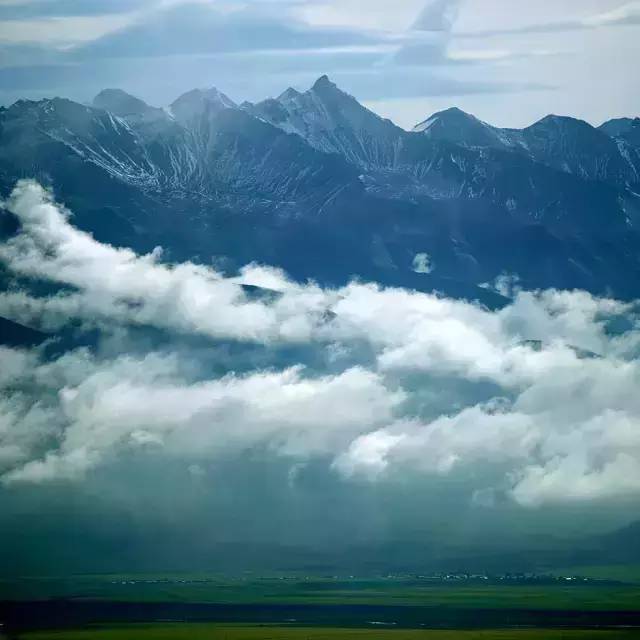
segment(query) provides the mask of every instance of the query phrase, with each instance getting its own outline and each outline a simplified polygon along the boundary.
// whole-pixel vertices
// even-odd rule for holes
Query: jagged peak
[[[324,74],[318,78],[315,82],[312,88],[323,87],[321,86],[328,85],[332,85],[335,83],[332,83],[327,74]]]
[[[363,105],[352,95],[342,89],[329,79],[328,75],[323,75],[318,79],[308,91],[301,95],[312,96],[327,104],[332,103],[344,106],[348,104],[352,107],[357,107],[362,110],[366,111],[377,119],[382,120],[381,117],[368,109]]]
[[[313,85],[311,90],[315,92],[321,91],[332,90],[339,90],[338,86],[329,79],[327,74],[320,76]]]
[[[301,94],[299,91],[291,87],[290,87],[280,94],[277,99],[279,101],[285,101],[294,99],[299,97]]]
[[[181,95],[170,105],[174,107],[181,104],[205,102],[216,105],[222,108],[237,108],[237,104],[226,95],[215,87],[205,89],[195,88]]]
[[[227,108],[236,108],[237,104],[230,98],[225,94],[216,88],[212,87],[204,92],[204,95],[207,100],[212,101],[219,103]]]
[[[437,123],[457,125],[457,126],[466,124],[471,125],[479,125],[490,128],[491,126],[477,118],[477,117],[464,111],[457,107],[451,107],[435,113],[425,120],[417,124],[413,129],[414,132],[424,132],[430,129],[433,125]]]
[[[92,101],[92,105],[97,108],[103,109],[119,116],[140,115],[154,110],[154,107],[152,107],[142,100],[134,96],[119,88],[106,88],[99,92]]]
[[[71,104],[81,106],[80,104],[66,98],[56,96],[52,97],[48,97],[37,99],[33,99],[21,98],[15,101],[9,108],[18,107],[23,107],[27,106],[32,107],[41,107],[49,105],[64,104]]]
[[[205,89],[193,89],[183,94],[179,97],[170,105],[169,110],[172,117],[184,124],[191,124],[206,113],[211,113],[216,114],[228,109],[238,109],[237,104],[215,87]]]
[[[30,110],[48,113],[56,112],[61,110],[70,111],[82,111],[91,112],[94,108],[89,105],[79,103],[69,99],[55,96],[51,97],[36,99],[19,99],[9,106],[7,110],[17,111]]]

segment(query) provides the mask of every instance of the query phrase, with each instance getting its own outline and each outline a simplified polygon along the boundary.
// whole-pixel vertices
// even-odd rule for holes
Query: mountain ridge
[[[640,123],[640,116],[626,116],[610,119],[597,126],[592,125],[585,120],[571,116],[559,114],[550,113],[534,122],[521,128],[507,127],[501,127],[488,123],[474,115],[466,112],[455,105],[433,113],[408,131],[413,131],[418,126],[435,116],[449,112],[458,112],[476,120],[492,128],[507,131],[521,131],[551,118],[569,119],[578,122],[586,123],[590,127],[595,128],[605,132],[610,131],[611,138],[626,132],[633,126]],[[314,89],[330,87],[355,100],[353,96],[342,90],[332,81],[328,75],[324,74],[317,79],[308,91],[302,91],[291,86],[282,91],[276,98],[267,98],[261,102],[269,100],[279,100],[303,95]],[[231,103],[233,107],[242,108],[243,104],[254,106],[261,103],[253,103],[246,101],[241,104],[237,103],[217,88],[212,86],[207,89],[195,88],[181,94],[173,102],[191,93],[197,92],[202,93],[213,91]],[[156,106],[150,105],[143,100],[120,88],[108,88],[100,91],[92,101],[92,105],[99,95],[105,92],[117,92],[125,95],[152,109],[166,109],[171,103],[165,106]],[[21,102],[32,102],[31,100],[19,99],[11,105]],[[389,120],[372,112],[379,118],[385,120]],[[6,106],[0,109],[10,108]],[[49,100],[54,98],[43,98]]]
[[[77,211],[77,224],[107,241],[146,252],[161,243],[176,258],[225,256],[236,266],[256,260],[287,268],[293,276],[339,283],[356,276],[398,286],[455,291],[456,295],[486,299],[487,290],[477,288],[506,272],[517,274],[525,287],[583,288],[627,298],[639,295],[640,199],[631,167],[637,156],[630,145],[579,121],[550,116],[523,130],[501,130],[455,108],[441,113],[438,137],[404,130],[369,110],[324,75],[305,93],[290,88],[263,103],[239,105],[215,88],[188,91],[162,110],[116,89],[101,93],[97,108],[60,98],[18,102],[0,112],[0,190],[6,195],[18,178],[33,177],[52,187]],[[463,129],[450,131],[450,118],[490,136],[484,145]],[[413,266],[417,256],[428,255],[434,273],[416,273]]]

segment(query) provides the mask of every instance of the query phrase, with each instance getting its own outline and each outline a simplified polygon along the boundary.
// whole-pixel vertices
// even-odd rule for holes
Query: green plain
[[[400,578],[342,579],[338,580],[318,578],[230,578],[214,577],[205,582],[188,582],[195,577],[174,577],[171,582],[153,581],[160,579],[149,576],[74,576],[67,578],[32,578],[0,583],[0,600],[18,600],[29,601],[53,598],[83,599],[137,602],[167,602],[237,604],[399,605],[468,608],[502,608],[596,610],[637,610],[640,606],[640,584],[603,585],[599,584],[545,585],[454,584],[432,583]]]
[[[541,629],[537,630],[490,630],[468,631],[449,630],[445,631],[419,630],[351,629],[260,626],[197,624],[156,624],[152,625],[128,625],[78,630],[35,632],[25,634],[19,637],[25,640],[629,640],[640,637],[637,633],[626,631],[593,631]]]

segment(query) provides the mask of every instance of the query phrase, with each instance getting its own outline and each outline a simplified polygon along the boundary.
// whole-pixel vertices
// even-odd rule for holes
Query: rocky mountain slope
[[[120,90],[104,90],[90,107],[60,98],[20,102],[0,110],[0,190],[4,196],[18,178],[32,177],[50,185],[75,213],[75,222],[104,240],[146,251],[163,244],[170,259],[223,259],[230,270],[253,259],[281,266],[296,276],[338,284],[355,275],[383,282],[488,300],[491,294],[481,286],[503,273],[516,274],[524,287],[578,287],[628,298],[640,295],[640,147],[635,144],[636,120],[611,121],[598,129],[573,118],[550,116],[523,130],[498,129],[455,108],[433,115],[409,133],[375,114],[323,76],[305,93],[290,88],[277,98],[241,106],[216,89],[190,91],[165,108],[152,107]]]

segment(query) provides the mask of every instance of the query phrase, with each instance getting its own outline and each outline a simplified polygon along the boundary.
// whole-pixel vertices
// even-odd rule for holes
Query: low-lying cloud
[[[277,269],[253,264],[232,275],[195,263],[168,264],[159,250],[145,256],[101,243],[72,225],[72,216],[34,181],[20,182],[4,205],[20,220],[20,231],[0,247],[0,260],[22,285],[0,294],[0,315],[49,329],[98,328],[103,341],[134,327],[158,330],[175,337],[159,347],[128,349],[75,348],[52,357],[45,347],[31,351],[3,348],[0,378],[0,475],[5,484],[75,481],[125,452],[159,451],[193,469],[208,460],[256,450],[289,461],[293,470],[313,459],[322,462],[346,479],[385,483],[409,474],[472,478],[468,499],[484,506],[505,500],[528,506],[637,498],[640,494],[640,367],[637,360],[640,333],[635,306],[579,292],[512,290],[513,298],[502,310],[488,310],[478,303],[355,281],[337,290],[293,281]],[[212,343],[235,342],[262,354],[257,366],[217,370],[209,355],[180,350],[181,335]],[[54,292],[47,296],[33,294],[32,281],[47,282]],[[275,355],[283,348],[293,349],[293,360],[285,363]]]

